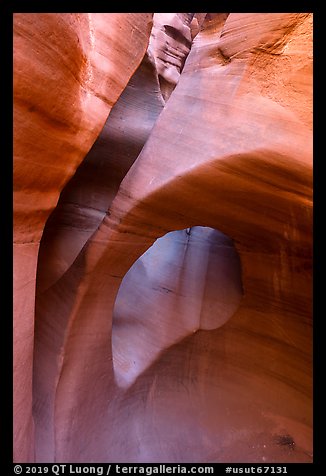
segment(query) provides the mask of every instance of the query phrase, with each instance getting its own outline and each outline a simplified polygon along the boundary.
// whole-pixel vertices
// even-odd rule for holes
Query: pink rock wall
[[[312,15],[307,13],[275,14],[155,14],[151,31],[151,14],[73,14],[15,15],[15,267],[14,444],[16,461],[113,462],[308,462],[312,460],[312,322],[311,310],[312,159]],[[31,64],[30,54],[38,55]]]

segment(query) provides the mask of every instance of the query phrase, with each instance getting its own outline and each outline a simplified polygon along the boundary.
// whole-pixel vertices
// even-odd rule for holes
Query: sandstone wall
[[[308,462],[312,460],[312,17],[307,13],[225,14],[153,14],[130,14],[15,14],[15,244],[14,441],[15,461],[107,462]]]

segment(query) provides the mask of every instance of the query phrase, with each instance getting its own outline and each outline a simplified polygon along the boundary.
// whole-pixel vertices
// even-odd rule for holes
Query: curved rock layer
[[[189,53],[193,38],[198,31],[198,22],[192,13],[185,14],[177,13],[155,13],[153,20],[153,24],[148,51],[149,55],[153,58],[159,78],[161,90],[164,98],[168,99],[177,84],[186,59]]]
[[[32,369],[33,355],[35,286],[38,250],[45,222],[57,203],[61,190],[74,173],[97,137],[112,107],[125,87],[130,77],[138,66],[147,48],[152,20],[152,14],[14,14],[14,293],[15,297],[14,304],[14,452],[16,461],[34,461],[32,406]]]
[[[311,305],[312,175],[312,14],[232,14],[173,14],[167,19],[156,15],[148,53],[112,111],[96,143],[66,187],[45,231],[39,263],[34,363],[33,412],[35,423],[35,460],[69,462],[308,462],[312,460],[312,326]],[[33,458],[26,446],[31,436],[30,393],[17,390],[17,397],[27,401],[26,413],[16,406],[16,461]],[[16,335],[16,361],[25,372],[23,388],[30,389],[31,346],[24,347]],[[132,30],[139,40],[138,65],[147,46],[149,14],[133,14],[142,24]],[[20,282],[23,289],[15,291],[20,306],[30,298],[25,284],[34,277],[36,262],[34,257]],[[111,14],[93,14],[97,23],[87,30],[94,36]],[[130,14],[116,14],[114,25],[130,25]],[[61,16],[50,16],[53,30],[59,31]],[[32,223],[22,214],[21,237]],[[111,37],[114,51],[120,51],[119,39]],[[35,176],[34,183],[41,191],[45,184]],[[177,56],[173,65],[168,65],[172,50]],[[31,204],[30,218],[35,220],[38,215]],[[89,14],[80,14],[81,22],[89,21]],[[137,57],[130,46],[124,54]],[[16,382],[23,382],[22,375],[15,373]],[[100,132],[94,128],[93,142]],[[16,120],[17,137],[21,126]],[[25,327],[17,320],[16,329]]]
[[[46,224],[42,239],[38,263],[38,273],[37,294],[41,293],[54,284],[64,274],[74,261],[87,241],[101,223],[115,196],[122,180],[137,157],[147,139],[154,124],[164,105],[156,70],[146,54],[139,66],[113,108],[99,136],[72,178],[63,191],[57,205]]]
[[[57,206],[46,224],[41,244],[38,263],[34,361],[34,417],[36,424],[36,445],[37,457],[45,461],[54,457],[54,417],[55,395],[58,378],[63,360],[57,357],[62,351],[69,315],[69,296],[74,297],[75,288],[65,284],[66,280],[65,275],[84,246],[100,224],[109,208],[123,178],[138,155],[147,139],[156,119],[163,108],[163,101],[155,68],[146,55],[113,108],[98,138],[71,180],[67,185],[61,195]],[[60,322],[54,315],[55,310],[50,303],[57,302],[58,296],[64,296],[68,307],[66,312],[60,311]],[[53,330],[53,320],[56,320],[56,328]]]

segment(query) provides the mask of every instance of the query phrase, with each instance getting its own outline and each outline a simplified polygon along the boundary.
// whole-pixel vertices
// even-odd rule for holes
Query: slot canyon
[[[13,446],[15,463],[64,463],[192,463],[290,463],[313,462],[312,269],[312,212],[313,198],[312,109],[313,13],[15,13],[13,46],[14,76],[14,239]]]

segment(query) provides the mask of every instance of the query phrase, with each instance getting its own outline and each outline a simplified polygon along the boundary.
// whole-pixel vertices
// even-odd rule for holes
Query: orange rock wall
[[[308,462],[312,460],[312,81],[312,15],[308,13],[228,14],[155,14],[151,31],[151,14],[79,14],[15,15],[15,190],[15,348],[15,461],[230,462]],[[29,61],[30,49],[37,59]]]
[[[32,371],[34,331],[35,282],[39,244],[47,218],[56,205],[61,191],[89,150],[102,128],[112,106],[116,101],[140,62],[147,48],[151,26],[152,14],[14,14],[14,296],[14,382],[14,424],[15,458],[20,461],[34,461],[32,407]]]

